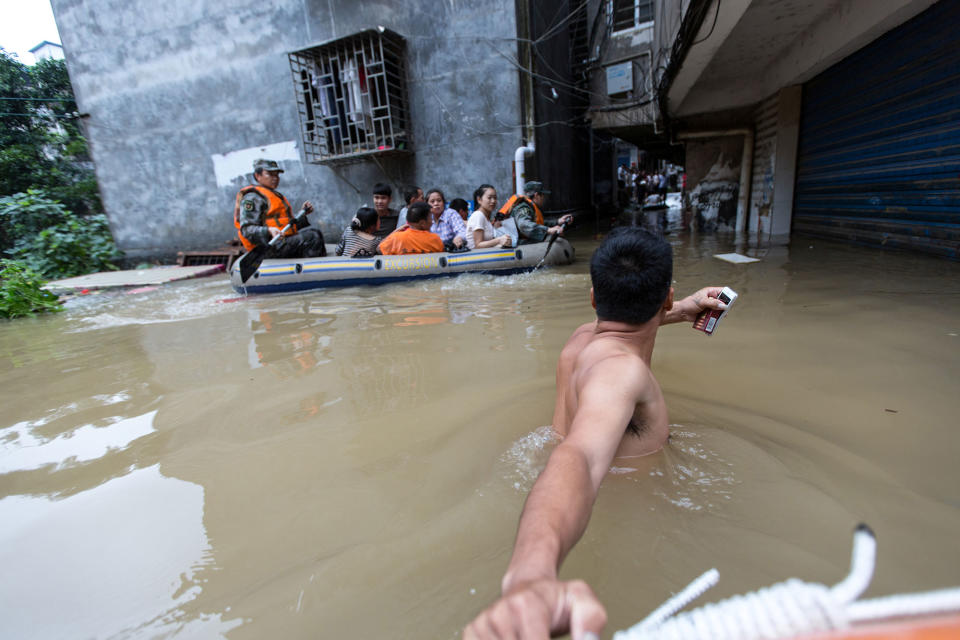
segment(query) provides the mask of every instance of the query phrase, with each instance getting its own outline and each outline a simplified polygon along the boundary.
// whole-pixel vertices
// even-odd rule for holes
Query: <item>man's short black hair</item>
[[[636,324],[643,324],[657,314],[668,296],[672,280],[672,248],[666,241],[638,227],[615,227],[597,249],[591,259],[590,269],[598,319]]]
[[[404,199],[405,204],[409,205],[412,201],[417,196],[420,191],[420,187],[413,185],[409,185],[404,188],[402,195]]]
[[[415,202],[408,207],[407,215],[406,219],[408,223],[418,223],[427,218],[431,209],[428,204],[424,202]]]
[[[392,197],[392,189],[390,185],[385,183],[378,183],[374,185],[372,191],[372,195],[380,195],[390,197]]]
[[[450,203],[450,208],[459,213],[464,210],[469,210],[468,204],[464,199],[460,198],[454,198]]]

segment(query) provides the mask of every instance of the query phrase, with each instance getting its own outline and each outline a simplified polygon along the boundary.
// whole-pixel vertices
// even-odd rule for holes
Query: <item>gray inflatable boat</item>
[[[574,262],[574,250],[567,240],[560,236],[547,251],[548,241],[511,248],[478,249],[459,253],[437,253],[402,255],[380,255],[363,258],[347,258],[332,256],[317,258],[287,259],[268,259],[263,261],[256,272],[245,283],[241,282],[238,261],[234,263],[230,276],[233,288],[239,293],[270,293],[303,291],[317,288],[383,284],[418,279],[451,276],[463,273],[482,273],[506,275],[533,270],[542,260],[544,266],[566,265]]]

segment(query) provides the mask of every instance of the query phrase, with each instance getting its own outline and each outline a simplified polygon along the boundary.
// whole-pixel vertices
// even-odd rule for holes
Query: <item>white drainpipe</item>
[[[531,141],[527,146],[521,146],[516,149],[514,158],[516,182],[514,194],[523,194],[524,185],[526,181],[525,174],[525,160],[524,158],[526,154],[533,154],[535,150],[534,142]]]
[[[735,229],[736,233],[743,233],[746,227],[751,183],[752,164],[754,141],[754,131],[750,127],[725,130],[688,132],[680,132],[675,135],[678,140],[682,140],[724,137],[738,135],[744,136],[739,185],[739,189]]]

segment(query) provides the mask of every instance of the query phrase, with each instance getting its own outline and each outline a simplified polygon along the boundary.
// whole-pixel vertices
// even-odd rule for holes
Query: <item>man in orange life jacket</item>
[[[256,159],[253,166],[256,184],[245,187],[239,191],[235,204],[234,221],[240,241],[248,252],[258,245],[267,245],[266,258],[293,258],[326,256],[323,233],[309,226],[306,215],[313,211],[313,204],[306,200],[303,205],[303,214],[294,219],[289,201],[276,190],[283,171],[275,160]],[[269,244],[271,240],[282,234],[283,238],[273,245]],[[290,223],[290,228],[283,230]]]
[[[551,234],[563,234],[563,225],[573,220],[572,215],[566,215],[560,218],[555,226],[546,227],[541,210],[546,197],[550,192],[543,189],[543,184],[539,181],[527,181],[524,187],[524,195],[513,195],[498,212],[504,215],[511,215],[514,219],[519,232],[521,243],[531,243],[542,242]]]

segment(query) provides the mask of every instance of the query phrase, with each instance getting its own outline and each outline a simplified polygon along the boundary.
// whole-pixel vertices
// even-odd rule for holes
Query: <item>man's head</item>
[[[403,191],[404,202],[408,206],[414,202],[425,200],[423,191],[420,187],[413,185],[408,185]]]
[[[389,206],[392,195],[392,189],[389,184],[382,183],[378,183],[374,185],[372,192],[374,208],[377,212],[379,216],[388,215]]]
[[[430,206],[425,202],[415,202],[409,206],[406,219],[409,226],[416,229],[429,231],[431,225],[430,220]]]
[[[464,199],[460,198],[456,198],[450,201],[450,208],[457,212],[463,220],[467,220],[470,214],[468,203]]]
[[[550,191],[544,189],[542,181],[529,181],[525,183],[524,190],[524,194],[527,197],[539,207],[543,207],[546,196],[550,194]]]
[[[590,267],[594,304],[599,320],[617,321],[636,325],[643,324],[652,318],[668,303],[672,303],[672,249],[666,241],[638,227],[618,227],[613,229],[592,255]]]
[[[253,165],[254,171],[254,178],[256,182],[271,189],[276,189],[279,184],[280,178],[279,174],[283,172],[283,170],[276,161],[262,158],[254,161]]]

